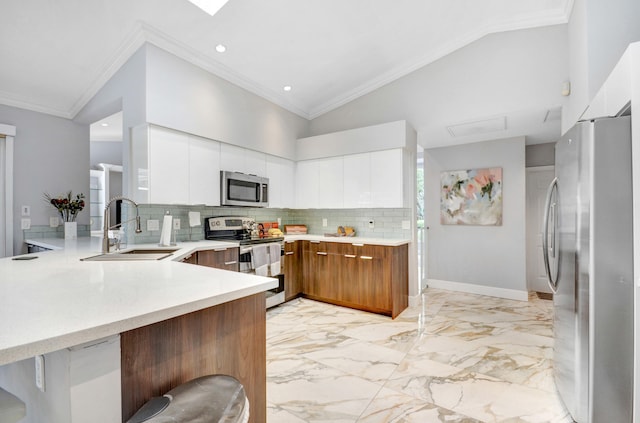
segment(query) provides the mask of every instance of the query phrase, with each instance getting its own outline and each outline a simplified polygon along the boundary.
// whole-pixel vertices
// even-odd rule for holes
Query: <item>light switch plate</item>
[[[173,229],[176,230],[180,230],[181,226],[181,223],[179,218],[174,218],[173,221]]]
[[[55,228],[59,226],[59,218],[57,217],[50,217],[49,220],[49,225],[51,228]]]
[[[30,229],[31,223],[31,219],[29,218],[22,218],[21,221],[21,228],[22,230],[26,230]]]
[[[21,216],[24,217],[29,217],[30,215],[30,206],[24,205],[22,206],[21,207]]]
[[[369,229],[373,229],[375,228],[375,224],[374,220],[370,220],[368,223],[368,227]]]
[[[146,221],[147,225],[147,231],[158,231],[159,229],[159,220],[155,219],[150,219]]]
[[[323,227],[327,227],[328,226],[328,222],[326,218],[323,218],[322,221],[322,225]]]

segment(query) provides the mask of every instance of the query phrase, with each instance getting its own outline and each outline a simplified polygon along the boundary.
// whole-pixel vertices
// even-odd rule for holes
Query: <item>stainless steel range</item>
[[[284,302],[285,297],[284,286],[284,265],[283,261],[284,237],[264,236],[258,228],[259,226],[253,218],[236,216],[218,216],[204,218],[204,235],[206,240],[231,241],[237,241],[240,245],[240,272],[272,277],[278,279],[279,283],[277,288],[267,291],[266,307],[269,308]]]

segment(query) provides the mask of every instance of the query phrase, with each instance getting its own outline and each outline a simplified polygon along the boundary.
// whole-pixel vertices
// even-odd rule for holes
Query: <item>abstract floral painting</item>
[[[502,167],[441,172],[441,224],[454,225],[488,225],[497,226],[502,225]]]

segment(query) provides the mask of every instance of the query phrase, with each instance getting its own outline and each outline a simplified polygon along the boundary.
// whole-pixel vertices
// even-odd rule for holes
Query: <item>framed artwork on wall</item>
[[[502,226],[502,168],[497,166],[492,168],[484,168],[441,172],[440,178],[441,188],[441,203],[440,208],[441,224],[448,225],[469,225]]]

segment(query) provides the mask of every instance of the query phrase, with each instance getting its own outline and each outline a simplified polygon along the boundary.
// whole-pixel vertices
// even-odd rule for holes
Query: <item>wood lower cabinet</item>
[[[199,251],[192,255],[197,255],[196,264],[225,270],[235,271],[239,271],[239,247],[231,247],[229,248],[224,248]]]
[[[302,288],[303,296],[313,299],[395,317],[408,306],[408,245],[393,247],[387,246],[317,241],[301,241],[302,275]]]
[[[284,281],[285,285],[285,301],[288,301],[299,296],[302,292],[301,255],[301,241],[286,241],[284,247],[285,252],[284,257],[284,273],[285,277]]]

